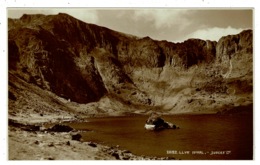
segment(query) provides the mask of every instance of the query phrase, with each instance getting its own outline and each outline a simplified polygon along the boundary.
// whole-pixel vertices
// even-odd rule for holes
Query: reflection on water
[[[164,120],[171,122],[180,126],[180,129],[174,130],[165,130],[157,132],[144,130],[144,124],[148,116],[120,117],[111,117],[90,119],[85,123],[74,123],[70,125],[76,129],[87,129],[94,130],[82,134],[85,141],[92,141],[101,143],[112,146],[119,145],[122,149],[126,149],[137,155],[160,156],[164,156],[174,157],[178,159],[185,159],[200,160],[205,159],[214,160],[218,159],[227,160],[253,159],[253,118],[251,112],[250,114],[222,115],[185,115],[163,116]]]

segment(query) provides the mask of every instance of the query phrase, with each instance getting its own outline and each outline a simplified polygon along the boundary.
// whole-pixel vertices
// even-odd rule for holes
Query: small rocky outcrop
[[[69,132],[73,130],[73,128],[69,126],[66,125],[56,124],[50,128],[46,129],[46,131],[53,132]]]
[[[40,130],[40,126],[36,125],[27,124],[21,123],[12,119],[8,119],[8,126],[11,127],[16,127],[26,131],[38,131]]]

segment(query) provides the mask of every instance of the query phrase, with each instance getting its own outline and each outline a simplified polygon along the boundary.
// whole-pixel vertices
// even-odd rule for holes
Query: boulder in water
[[[152,113],[151,115],[146,122],[145,127],[145,129],[150,130],[154,130],[169,129],[174,129],[179,128],[179,127],[169,122],[164,121],[161,117],[161,116],[156,113]]]
[[[78,134],[74,134],[76,135],[72,135],[72,140],[80,141],[80,140],[82,137],[82,135]]]

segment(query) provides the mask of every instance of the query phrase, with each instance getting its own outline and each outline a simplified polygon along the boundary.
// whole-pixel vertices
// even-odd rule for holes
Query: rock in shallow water
[[[81,141],[79,140],[83,137],[79,134],[74,134],[76,135],[72,135],[72,140]]]
[[[113,152],[115,153],[112,153],[112,157],[113,156],[118,160],[120,160],[120,157],[118,153],[117,152]]]
[[[89,142],[88,145],[92,147],[97,147],[97,144],[93,142]]]
[[[179,127],[169,122],[164,121],[161,117],[161,116],[156,113],[152,113],[151,115],[146,122],[145,126],[144,126],[146,130],[153,130],[153,131],[165,129],[175,129],[179,128]]]
[[[52,132],[69,132],[73,130],[74,129],[69,126],[57,124],[52,127],[48,129],[47,130],[47,131]]]

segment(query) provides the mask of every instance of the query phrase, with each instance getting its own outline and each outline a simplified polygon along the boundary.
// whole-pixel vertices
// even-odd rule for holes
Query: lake
[[[181,115],[161,116],[165,120],[177,125],[181,128],[174,130],[150,131],[144,130],[144,124],[148,117],[148,116],[113,117],[108,117],[87,119],[88,122],[73,123],[69,124],[74,128],[80,130],[92,130],[82,133],[83,141],[91,141],[111,146],[119,145],[121,149],[126,149],[137,155],[155,156],[162,157],[173,157],[177,159],[188,160],[253,160],[253,117],[252,113],[242,113],[244,114],[222,115]]]

